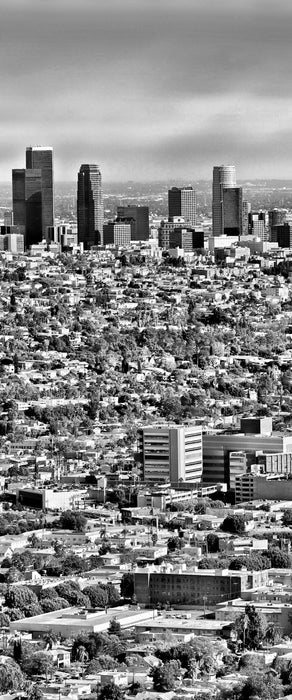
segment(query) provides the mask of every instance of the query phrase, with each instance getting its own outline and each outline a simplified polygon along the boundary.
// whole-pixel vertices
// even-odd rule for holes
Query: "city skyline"
[[[210,0],[153,1],[84,0],[82,5],[75,0],[50,1],[20,0],[2,1],[1,69],[1,94],[5,109],[2,115],[0,181],[8,181],[11,168],[17,167],[23,143],[53,143],[56,155],[56,181],[72,180],[81,162],[99,162],[106,181],[168,179],[207,179],[214,163],[236,163],[239,178],[290,178],[291,174],[289,143],[292,135],[288,69],[292,50],[290,44],[290,22],[292,10],[287,0],[279,0],[276,7],[261,0],[249,0],[242,5],[225,0],[217,4]]]

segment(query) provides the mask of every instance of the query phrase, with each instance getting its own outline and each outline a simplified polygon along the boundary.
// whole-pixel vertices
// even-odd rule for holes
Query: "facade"
[[[226,482],[230,488],[234,488],[233,482],[237,474],[240,474],[240,463],[245,469],[256,462],[258,453],[292,453],[292,437],[279,434],[270,433],[270,419],[247,419],[242,421],[241,428],[245,432],[237,433],[223,433],[215,435],[211,435],[207,434],[203,436],[203,480],[207,483],[215,483]],[[246,460],[242,460],[240,453],[246,454]]]
[[[197,228],[192,232],[193,242],[193,249],[200,249],[204,248],[205,242],[205,238],[203,229],[199,229]]]
[[[273,225],[274,226],[283,225],[286,221],[287,211],[286,209],[274,208],[274,209],[268,211],[270,235],[271,233]]]
[[[196,226],[197,220],[197,201],[196,192],[191,186],[179,188],[173,187],[168,192],[168,212],[169,218],[174,217],[183,217],[186,223],[191,226]]]
[[[143,466],[143,480],[149,483],[167,483],[171,482],[171,484],[199,482],[202,476],[202,431],[201,427],[165,426],[152,426],[140,429],[138,434],[140,458]]]
[[[157,603],[174,605],[178,604],[198,606],[207,605],[215,605],[221,602],[238,598],[244,590],[268,584],[268,571],[251,572],[247,571],[213,570],[173,571],[166,569],[158,571],[153,567],[146,570],[135,570],[134,575],[134,585],[135,593],[138,603],[149,605],[156,605]]]
[[[193,234],[192,230],[187,230],[185,227],[180,229],[175,229],[169,233],[169,247],[174,248],[178,247],[184,250],[184,252],[193,252]]]
[[[146,206],[139,206],[130,205],[126,206],[117,206],[117,218],[121,220],[131,220],[132,226],[131,239],[134,241],[144,241],[149,239],[149,208]]]
[[[122,608],[116,608],[109,610],[105,613],[104,609],[88,611],[83,608],[77,607],[70,607],[60,610],[18,620],[18,626],[15,622],[11,622],[10,631],[27,632],[32,633],[33,638],[39,638],[44,636],[49,632],[66,638],[75,637],[79,634],[97,633],[106,632],[112,619],[117,619],[122,628],[132,627],[139,622],[152,618],[157,614],[156,611],[131,609],[126,606]]]
[[[39,489],[32,487],[28,488],[19,488],[16,493],[16,502],[26,507],[44,510],[55,510],[60,511],[72,508],[78,507],[84,502],[84,498],[86,494],[86,490],[73,490],[69,491],[52,489],[47,488]]]
[[[104,225],[103,230],[103,239],[104,245],[113,245],[117,247],[125,247],[129,246],[131,242],[131,237],[132,225],[128,220],[128,224],[122,221],[118,221],[114,222],[110,222]]]
[[[292,248],[292,227],[289,223],[285,223],[281,225],[272,226],[271,231],[271,241],[277,243],[280,248]]]
[[[24,253],[24,235],[19,232],[19,228],[16,226],[0,226],[0,251],[5,251],[17,254]]]
[[[185,220],[181,217],[173,217],[167,221],[164,220],[162,221],[158,230],[158,244],[162,249],[167,250],[170,248],[170,233],[177,232],[183,229],[186,229]]]
[[[282,477],[282,478],[274,474],[260,475],[252,473],[246,473],[235,477],[235,502],[238,503],[255,500],[273,500],[292,501],[292,480]]]
[[[251,210],[251,205],[248,201],[244,200],[242,202],[242,236],[244,236],[248,235],[250,231],[249,228],[249,214]]]
[[[33,244],[39,243],[42,239],[42,232],[43,228],[42,217],[42,178],[40,169],[14,169],[12,172],[12,185],[13,207],[14,225],[19,226],[24,234],[25,246],[27,248]]]
[[[47,240],[47,227],[54,225],[54,188],[53,165],[53,149],[49,147],[28,147],[26,150],[26,170],[41,170],[41,176],[42,208],[42,238]]]
[[[229,236],[240,236],[242,233],[242,187],[230,187],[223,189],[223,234]]]
[[[78,175],[77,206],[78,236],[79,243],[83,243],[85,250],[95,245],[103,244],[103,227],[104,215],[103,204],[102,181],[101,173],[99,167],[94,164],[83,164],[80,168]]]
[[[224,189],[235,188],[236,186],[236,175],[235,166],[229,165],[222,165],[213,167],[213,185],[212,208],[213,230],[213,236],[220,236],[224,234],[224,212],[223,193]]]

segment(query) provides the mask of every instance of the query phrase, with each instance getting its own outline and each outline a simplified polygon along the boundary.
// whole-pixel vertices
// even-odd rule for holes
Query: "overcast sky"
[[[238,178],[273,177],[292,177],[292,106],[291,83],[292,47],[292,0],[145,0],[1,0],[0,43],[1,150],[0,180],[10,181],[12,167],[24,167],[24,154],[26,145],[54,146],[56,180],[74,180],[81,163],[93,162],[100,165],[105,180],[188,179],[211,178],[213,164],[232,163],[236,165]]]

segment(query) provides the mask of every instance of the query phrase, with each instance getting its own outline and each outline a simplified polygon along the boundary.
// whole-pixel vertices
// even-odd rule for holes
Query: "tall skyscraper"
[[[193,226],[196,226],[197,214],[197,203],[196,192],[191,186],[179,188],[173,187],[168,192],[168,216],[171,217],[178,216],[184,218],[186,224]]]
[[[40,170],[41,172],[42,209],[42,238],[47,240],[47,227],[54,226],[54,190],[53,167],[53,149],[49,147],[34,147],[36,146],[26,148],[26,170]]]
[[[231,236],[240,236],[242,233],[242,188],[238,187],[231,187],[227,188],[223,188],[223,234]]]
[[[139,240],[143,241],[149,239],[149,208],[145,206],[127,205],[129,206],[117,206],[117,217],[119,220],[126,221],[132,220],[132,227],[131,240],[137,241]]]
[[[24,235],[26,248],[33,244],[39,243],[42,239],[42,179],[41,170],[37,169],[13,169],[12,174],[13,217],[15,226],[21,226],[21,231]]]
[[[229,165],[222,165],[213,167],[213,188],[212,207],[213,229],[213,236],[220,236],[224,234],[224,210],[223,193],[224,189],[232,188],[236,188],[236,175],[235,166]]]
[[[78,236],[78,240],[84,244],[84,249],[87,249],[94,245],[103,244],[103,226],[104,216],[101,172],[98,166],[93,164],[83,164],[80,168],[78,175],[77,206]]]

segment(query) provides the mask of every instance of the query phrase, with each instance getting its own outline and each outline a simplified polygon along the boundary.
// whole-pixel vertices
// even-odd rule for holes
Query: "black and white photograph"
[[[283,0],[18,0],[0,1],[0,700],[262,700],[292,700],[292,96],[292,4]]]

